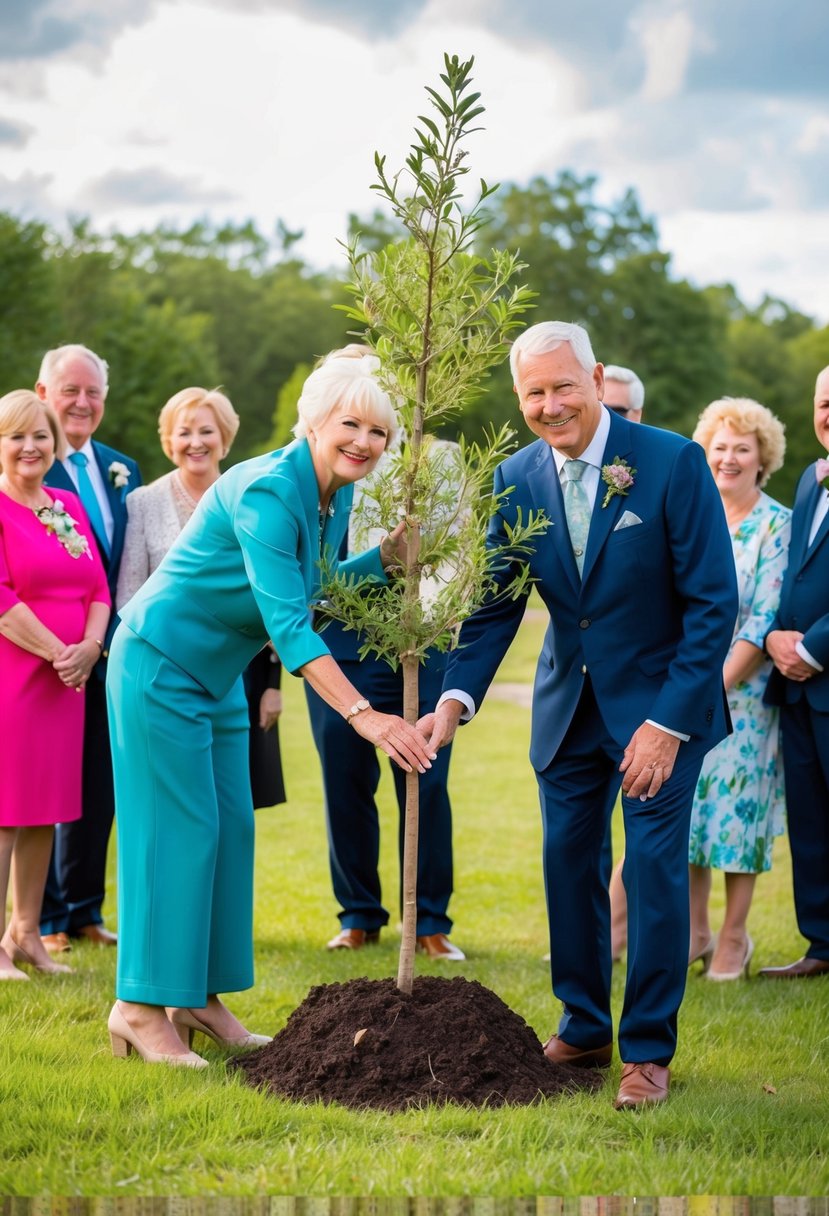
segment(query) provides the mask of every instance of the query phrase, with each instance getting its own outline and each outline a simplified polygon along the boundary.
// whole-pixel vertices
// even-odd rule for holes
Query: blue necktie
[[[575,459],[567,459],[563,466],[561,475],[564,479],[563,496],[565,511],[572,546],[580,576],[583,569],[584,557],[591,520],[591,509],[587,494],[580,481],[588,463]]]
[[[87,470],[88,459],[84,452],[76,452],[70,454],[68,458],[75,466],[78,484],[79,496],[88,516],[99,545],[108,558],[110,555],[110,548],[103,516],[99,502]]]

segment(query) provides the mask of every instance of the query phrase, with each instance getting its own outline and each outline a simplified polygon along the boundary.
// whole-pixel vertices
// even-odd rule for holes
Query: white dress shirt
[[[808,547],[812,545],[819,530],[829,510],[829,490],[824,489],[818,499],[809,534]],[[808,651],[800,640],[795,645],[795,650],[802,659],[819,672],[823,672],[824,668]]]
[[[610,429],[610,414],[607,408],[603,407],[598,425],[591,441],[578,458],[587,466],[583,471],[580,483],[588,499],[592,511],[595,506],[596,499],[600,484],[602,461],[605,451]],[[445,700],[452,699],[459,701],[465,708],[460,720],[466,722],[475,717],[476,707],[471,697],[465,691],[453,689],[443,693],[437,704],[438,708]],[[568,457],[554,448],[551,449],[556,471],[561,482],[561,473]],[[683,741],[688,741],[690,736],[647,719],[649,724]]]
[[[77,468],[68,457],[71,452],[78,451],[87,456],[86,470],[98,501],[107,535],[107,541],[111,547],[114,530],[114,521],[106,488],[94,451],[91,440],[88,439],[80,449],[69,448],[66,456],[61,463],[72,481],[75,490],[79,493],[78,486]]]

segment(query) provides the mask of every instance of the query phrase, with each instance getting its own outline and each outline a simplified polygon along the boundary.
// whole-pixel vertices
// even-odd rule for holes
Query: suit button
[[[586,665],[582,665],[581,671],[583,675],[587,675],[587,667]]]
[[[585,617],[584,619],[580,620],[579,624],[579,628],[584,630],[590,627],[591,621]]]

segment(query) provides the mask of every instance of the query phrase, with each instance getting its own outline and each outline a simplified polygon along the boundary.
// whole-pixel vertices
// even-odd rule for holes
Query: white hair
[[[644,386],[640,378],[630,369],[617,365],[607,364],[604,368],[604,380],[617,382],[628,386],[629,409],[639,411],[643,408],[645,396]]]
[[[513,342],[510,352],[510,365],[513,383],[517,385],[520,356],[548,353],[564,343],[569,343],[577,360],[586,371],[591,375],[596,365],[596,361],[587,331],[577,324],[559,321],[550,321],[539,323],[528,328]]]
[[[380,367],[380,361],[375,354],[354,355],[335,352],[310,374],[304,384],[297,406],[298,418],[293,428],[294,435],[298,438],[306,437],[310,431],[323,424],[334,411],[349,412],[383,426],[387,431],[387,448],[400,427],[391,399],[381,386],[376,375]]]
[[[65,344],[48,351],[43,357],[36,383],[41,383],[48,386],[56,375],[66,359],[72,357],[84,357],[93,363],[101,376],[104,392],[108,389],[108,363],[86,346],[79,344]]]

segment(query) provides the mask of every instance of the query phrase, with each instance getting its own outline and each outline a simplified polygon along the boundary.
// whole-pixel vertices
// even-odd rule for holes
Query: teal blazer
[[[346,486],[333,495],[327,516],[320,520],[317,483],[307,440],[301,438],[287,447],[241,463],[222,475],[208,491],[160,565],[121,611],[121,619],[129,628],[174,662],[217,699],[223,696],[270,637],[284,666],[292,672],[330,651],[311,625],[310,606],[320,595],[320,553],[323,545],[330,568],[358,578],[386,581],[377,547],[341,563],[336,559],[347,528],[354,487]]]

